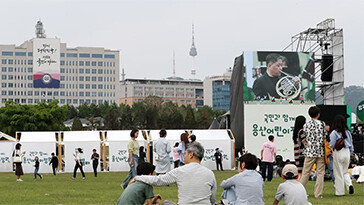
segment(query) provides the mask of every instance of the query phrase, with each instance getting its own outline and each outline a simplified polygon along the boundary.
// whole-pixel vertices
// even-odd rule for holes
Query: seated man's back
[[[154,197],[153,188],[152,186],[139,181],[136,181],[136,182],[129,185],[124,191],[120,197],[117,202],[118,205],[137,205],[144,204],[145,200],[149,198],[153,198]]]

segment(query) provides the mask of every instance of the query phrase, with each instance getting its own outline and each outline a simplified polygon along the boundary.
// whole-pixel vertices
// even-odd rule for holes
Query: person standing
[[[99,162],[99,157],[100,159],[98,152],[97,154],[96,149],[93,149],[93,155],[92,153],[91,158],[93,166],[94,176],[97,177],[97,169]]]
[[[179,145],[179,144],[177,141],[173,147],[172,152],[173,152],[174,168],[178,168],[179,164],[180,160],[179,162],[179,155],[177,150]]]
[[[58,166],[58,159],[55,155],[55,153],[51,153],[51,154],[52,157],[50,162],[49,165],[53,164],[52,165],[53,175],[56,176],[56,170]]]
[[[166,130],[162,129],[159,134],[160,134],[160,138],[155,142],[153,150],[156,154],[158,156],[154,159],[156,159],[156,170],[157,175],[162,174],[164,174],[170,171],[171,170],[170,157],[171,147],[170,143],[166,139],[167,134]]]
[[[83,150],[80,148],[78,148],[76,152],[78,153],[74,154],[73,154],[75,158],[75,161],[76,163],[74,168],[73,177],[70,179],[74,180],[76,177],[77,169],[80,169],[80,171],[83,177],[83,179],[85,179],[85,175],[83,171],[83,167],[81,166],[83,166],[82,159],[83,155],[81,154],[83,154]]]
[[[293,132],[294,152],[295,165],[296,165],[298,172],[298,179],[300,179],[302,172],[304,161],[303,151],[304,147],[303,141],[304,139],[303,127],[306,122],[306,118],[303,116],[301,115],[296,117]]]
[[[345,184],[350,194],[354,194],[354,190],[350,176],[348,172],[348,169],[350,161],[350,155],[353,154],[354,149],[353,148],[352,137],[346,123],[346,119],[341,115],[339,115],[334,118],[333,126],[332,128],[333,130],[330,136],[330,148],[334,149],[333,156],[333,165],[335,180],[334,186],[335,188],[335,196],[341,196],[345,195]],[[343,140],[342,147],[338,144]]]
[[[180,137],[181,141],[178,146],[177,150],[179,155],[179,166],[183,166],[185,163],[184,158],[185,152],[189,143],[188,136],[188,134],[186,133],[182,133]]]
[[[217,170],[219,170],[219,165],[222,172],[223,170],[222,162],[223,158],[221,152],[220,153],[219,148],[216,148],[215,151],[216,151],[214,155],[216,164]]]
[[[305,143],[303,154],[305,157],[302,174],[300,181],[304,187],[307,184],[313,165],[316,164],[316,169],[317,177],[314,190],[314,196],[317,198],[322,198],[322,193],[324,185],[325,162],[324,155],[324,150],[325,128],[325,123],[317,119],[320,117],[320,109],[316,106],[310,107],[308,112],[311,119],[310,121],[306,122],[303,128],[304,135],[305,139],[304,143]]]
[[[39,178],[42,179],[43,178],[41,174],[40,176],[39,172],[38,174],[40,165],[38,156],[36,156],[35,159],[35,163],[34,168],[35,166],[34,175],[34,180],[37,179],[37,176],[41,177]]]
[[[22,167],[23,156],[25,155],[25,152],[21,152],[21,146],[23,146],[19,143],[17,143],[15,147],[15,149],[13,153],[13,161],[15,164],[15,174],[17,177],[17,181],[19,182],[24,181],[20,178],[22,174],[23,175],[24,175]]]
[[[121,187],[125,189],[128,185],[131,179],[132,179],[137,175],[137,171],[136,169],[138,165],[138,160],[139,144],[136,140],[139,134],[139,130],[137,129],[133,129],[130,134],[131,139],[130,139],[128,144],[127,146],[129,154],[129,162],[130,170],[128,175],[124,180],[121,185]]]
[[[261,151],[262,170],[262,174],[263,180],[264,182],[267,177],[267,181],[271,181],[273,177],[273,163],[275,163],[276,155],[276,148],[274,144],[273,145],[274,140],[274,136],[272,135],[271,135],[268,137],[269,141],[263,144]],[[268,168],[268,175],[266,178],[266,172]]]

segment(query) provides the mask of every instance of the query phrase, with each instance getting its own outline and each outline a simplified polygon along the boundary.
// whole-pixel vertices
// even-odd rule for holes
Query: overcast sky
[[[57,37],[69,47],[86,46],[102,47],[120,50],[121,62],[121,68],[125,69],[127,78],[165,78],[172,75],[172,68],[173,50],[176,56],[176,75],[186,78],[191,78],[190,72],[192,65],[192,61],[188,54],[191,46],[191,24],[195,23],[195,36],[198,55],[196,58],[197,78],[203,79],[207,76],[223,74],[228,68],[233,66],[234,57],[238,56],[245,50],[281,50],[289,44],[292,36],[328,18],[336,18],[336,28],[344,28],[345,70],[345,86],[352,85],[364,86],[364,63],[363,59],[364,37],[364,0],[287,0],[211,1],[178,1],[174,0],[156,1],[111,1],[105,0],[39,1],[12,0],[1,1],[0,14],[2,21],[0,36],[0,44],[19,44],[35,36],[35,24],[38,19],[42,19],[48,37]]]

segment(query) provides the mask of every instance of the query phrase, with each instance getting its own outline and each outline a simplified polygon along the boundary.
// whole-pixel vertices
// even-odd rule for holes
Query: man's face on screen
[[[281,59],[278,59],[277,62],[273,63],[269,63],[268,66],[267,70],[268,74],[272,77],[279,77],[281,74],[283,63]]]

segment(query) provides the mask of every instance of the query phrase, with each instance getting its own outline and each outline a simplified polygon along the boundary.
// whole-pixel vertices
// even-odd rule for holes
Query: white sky
[[[225,72],[227,68],[233,66],[234,58],[239,55],[245,50],[281,50],[289,44],[292,36],[328,18],[336,18],[336,28],[344,28],[345,70],[345,86],[352,85],[364,86],[364,62],[361,58],[364,46],[364,0],[265,0],[231,1],[227,0],[215,1],[179,1],[175,0],[153,1],[126,1],[94,0],[46,1],[6,0],[1,2],[0,11],[0,17],[2,24],[0,35],[0,44],[19,44],[35,36],[35,24],[38,19],[42,19],[48,37],[58,37],[70,47],[85,46],[94,46],[120,50],[121,62],[121,68],[125,69],[127,78],[164,78],[172,75],[172,63],[173,49],[176,54],[176,72],[178,76],[189,78],[193,60],[188,55],[191,44],[191,23],[195,22],[195,36],[197,51],[197,78],[202,79],[207,76],[219,75]]]

